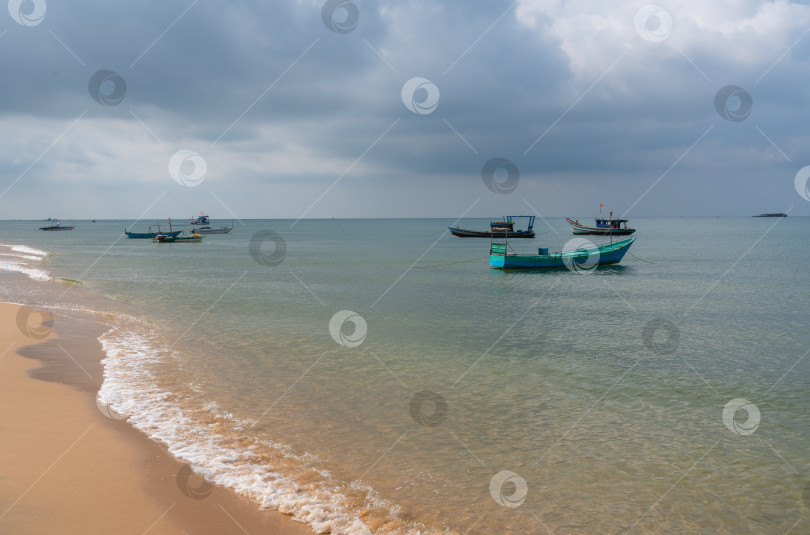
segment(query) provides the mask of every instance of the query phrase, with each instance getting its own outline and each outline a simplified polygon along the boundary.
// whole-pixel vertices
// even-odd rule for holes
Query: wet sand
[[[154,442],[96,402],[95,395],[102,381],[102,350],[97,338],[103,331],[103,327],[57,316],[51,324],[41,325],[42,315],[17,305],[0,303],[0,474],[0,533],[17,534],[97,534],[119,533],[148,534],[214,534],[235,533],[310,534],[314,531],[276,511],[260,511],[256,504],[223,487],[206,482]]]

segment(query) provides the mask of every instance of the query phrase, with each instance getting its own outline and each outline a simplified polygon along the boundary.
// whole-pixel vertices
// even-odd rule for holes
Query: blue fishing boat
[[[160,222],[156,223],[158,229],[155,233],[150,225],[148,228],[148,232],[143,233],[131,232],[125,229],[124,231],[128,238],[135,239],[153,239],[159,235],[165,235],[171,237],[176,237],[183,231],[181,230],[173,231],[171,223],[171,219],[169,222],[170,232],[162,232],[160,229]]]
[[[583,239],[578,243],[574,243],[570,250],[565,250],[561,252],[549,253],[547,248],[540,248],[537,255],[525,255],[512,252],[507,241],[491,243],[489,262],[491,267],[501,269],[545,269],[566,268],[576,271],[587,271],[599,266],[619,263],[636,238],[632,237],[614,243],[597,246]],[[579,240],[575,238],[571,242]]]
[[[136,233],[125,230],[125,234],[126,234],[128,238],[137,239],[150,239],[154,238],[159,235],[166,235],[174,237],[178,236],[182,232],[181,230],[170,232],[165,232],[161,233],[157,232],[152,232],[150,227],[150,232],[142,233]]]

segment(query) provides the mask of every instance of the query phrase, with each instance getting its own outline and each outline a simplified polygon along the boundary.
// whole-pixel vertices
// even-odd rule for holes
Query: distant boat
[[[233,228],[233,220],[230,227],[224,227],[212,228],[207,226],[196,228],[195,231],[200,234],[226,234],[230,232]]]
[[[189,223],[193,225],[209,225],[210,223],[209,217],[210,216],[201,214],[201,215],[196,217],[189,220]]]
[[[165,234],[159,234],[153,238],[153,242],[160,243],[194,243],[201,242],[204,237],[194,231],[188,236],[172,236]]]
[[[159,235],[166,235],[171,237],[175,237],[179,235],[182,231],[181,230],[161,233],[157,232],[151,232],[151,226],[150,228],[150,232],[142,233],[136,233],[125,230],[125,234],[126,234],[128,238],[137,239],[151,239],[156,237]]]
[[[787,217],[787,214],[783,213],[765,213],[757,215],[751,217],[763,217],[772,218]]]
[[[39,228],[39,230],[46,231],[68,231],[73,230],[76,226],[61,225],[57,219],[48,218],[47,221],[51,223]]]
[[[142,233],[131,232],[125,229],[124,231],[128,238],[137,239],[153,239],[159,235],[166,235],[170,237],[175,237],[179,235],[183,230],[173,231],[171,227],[171,220],[169,220],[169,224],[170,232],[161,232],[160,227],[160,223],[156,223],[158,229],[157,232],[152,231],[152,227],[150,225],[148,228],[148,232]]]
[[[611,217],[607,218],[603,218],[599,217],[595,218],[595,226],[591,227],[581,224],[577,221],[566,218],[567,221],[573,233],[579,235],[628,235],[634,233],[635,229],[627,228],[628,219],[613,218],[611,213]]]
[[[458,227],[447,227],[454,236],[465,238],[469,237],[480,238],[504,237],[513,238],[535,238],[533,227],[535,216],[509,216],[503,218],[503,220],[490,222],[490,231],[481,231],[465,229]],[[514,230],[514,223],[513,218],[528,218],[528,226],[526,230]]]
[[[537,255],[522,255],[515,253],[508,253],[508,244],[505,240],[503,243],[492,242],[490,250],[490,266],[499,269],[544,269],[567,268],[575,270],[579,267],[586,270],[599,266],[609,265],[619,263],[636,238],[632,237],[614,243],[570,251],[558,252],[549,254],[547,249],[539,249]],[[593,265],[589,266],[590,261]]]

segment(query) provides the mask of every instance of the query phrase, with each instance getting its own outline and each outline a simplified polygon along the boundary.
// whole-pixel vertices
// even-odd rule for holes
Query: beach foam
[[[41,262],[47,257],[49,253],[22,245],[12,245],[0,244],[0,270],[12,271],[22,273],[34,280],[43,281],[49,281],[51,278],[48,272],[40,268],[32,266],[32,262]]]
[[[164,443],[173,455],[187,462],[208,480],[230,488],[251,499],[263,508],[278,510],[308,524],[318,533],[365,534],[372,533],[368,526],[374,526],[374,533],[408,534],[415,533],[431,533],[424,526],[407,523],[398,517],[395,505],[383,499],[370,488],[357,482],[342,482],[332,477],[321,460],[251,432],[250,421],[238,419],[212,402],[201,397],[201,392],[192,385],[176,385],[183,392],[173,392],[161,386],[153,371],[180,357],[174,350],[162,348],[156,334],[125,328],[114,328],[99,338],[106,355],[104,362],[104,381],[99,394],[100,402],[109,404],[116,412],[127,416],[130,423],[151,437]]]
[[[43,281],[48,281],[52,279],[46,271],[39,269],[27,267],[25,265],[10,261],[6,261],[0,260],[0,270],[12,271],[22,273],[34,280]]]
[[[10,246],[12,251],[18,252],[25,253],[29,255],[34,255],[40,259],[50,254],[48,252],[36,249],[23,245],[14,245]]]

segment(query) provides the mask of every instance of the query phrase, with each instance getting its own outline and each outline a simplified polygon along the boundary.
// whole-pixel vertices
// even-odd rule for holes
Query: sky
[[[0,219],[186,218],[205,210],[214,219],[250,218],[487,217],[522,214],[549,217],[592,217],[601,205],[625,217],[744,216],[770,211],[809,216],[810,138],[810,5],[787,1],[703,0],[605,2],[601,0],[434,1],[303,0],[289,2],[178,0],[135,2],[9,0],[7,13],[0,13]]]

